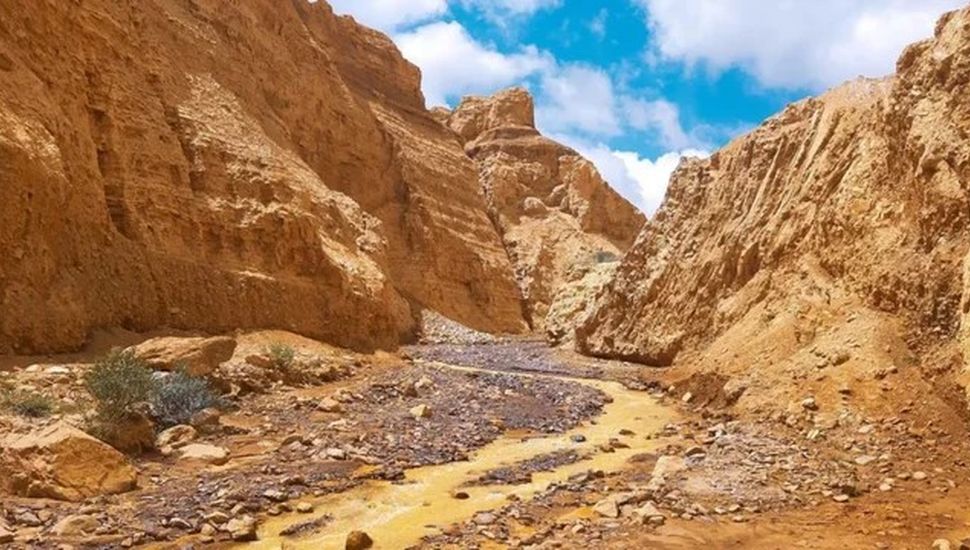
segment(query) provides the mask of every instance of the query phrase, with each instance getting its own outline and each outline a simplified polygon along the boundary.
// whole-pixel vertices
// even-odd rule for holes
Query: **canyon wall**
[[[257,0],[241,3],[210,0],[0,2],[0,247],[6,259],[0,269],[0,352],[50,352],[79,347],[94,328],[117,326],[138,330],[166,327],[219,332],[242,328],[283,328],[353,348],[391,347],[414,332],[414,309],[431,308],[481,331],[519,332],[526,328],[511,266],[480,189],[475,168],[456,136],[425,111],[418,69],[405,61],[387,37],[333,14],[327,3],[301,0]]]
[[[950,387],[951,365],[961,365],[960,346],[966,351],[970,282],[966,266],[970,241],[970,101],[970,10],[947,14],[938,24],[934,38],[908,47],[900,57],[896,76],[881,80],[858,80],[791,106],[705,160],[684,160],[674,175],[664,205],[645,228],[592,311],[577,330],[579,349],[589,354],[633,360],[650,365],[693,365],[703,371],[737,377],[729,394],[783,399],[779,392],[821,392],[837,402],[839,388],[876,398],[896,386],[880,387],[887,372],[913,372],[907,383]]]
[[[524,89],[512,88],[488,97],[466,97],[453,112],[438,111],[437,115],[462,138],[467,154],[476,161],[492,218],[503,236],[526,307],[527,316],[534,330],[544,332],[555,341],[570,338],[574,322],[585,310],[591,296],[611,277],[620,256],[630,247],[646,218],[604,182],[592,164],[573,150],[541,135],[535,128],[533,99]]]

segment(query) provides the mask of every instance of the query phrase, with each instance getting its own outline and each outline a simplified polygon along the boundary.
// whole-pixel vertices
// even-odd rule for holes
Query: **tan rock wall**
[[[165,326],[216,332],[252,327],[288,329],[352,348],[391,347],[414,331],[408,301],[440,310],[469,325],[490,330],[520,330],[524,326],[510,265],[488,217],[472,166],[454,135],[440,127],[423,107],[419,74],[384,36],[333,14],[325,2],[260,0],[242,3],[208,0],[123,3],[110,1],[25,3],[0,0],[0,248],[7,258],[0,270],[0,351],[55,351],[80,346],[93,328],[117,326],[140,330]]]
[[[554,341],[570,338],[575,317],[585,309],[583,303],[599,286],[589,284],[604,278],[587,276],[601,270],[602,264],[617,260],[630,245],[646,218],[623,199],[601,178],[593,165],[573,150],[540,135],[535,127],[533,100],[525,90],[513,88],[488,98],[468,96],[448,118],[448,124],[465,142],[465,150],[476,161],[491,215],[502,233],[526,307],[527,315],[536,331],[547,332]],[[556,312],[549,320],[550,309]]]
[[[970,89],[970,10],[944,17],[934,39],[911,46],[901,55],[896,76],[883,80],[858,80],[791,106],[705,160],[685,161],[675,173],[662,208],[643,230],[599,302],[577,331],[579,348],[590,354],[630,359],[653,365],[685,364],[700,361],[708,367],[737,372],[756,369],[757,358],[775,357],[758,372],[785,372],[781,379],[764,377],[791,389],[793,380],[821,378],[797,370],[813,361],[809,352],[822,335],[839,333],[849,349],[862,342],[856,319],[870,319],[893,350],[904,341],[915,357],[936,362],[956,342],[962,315],[964,259],[970,246],[967,228],[970,221],[970,105],[963,100]],[[772,327],[792,334],[792,344],[760,336]],[[742,337],[741,325],[753,331]]]

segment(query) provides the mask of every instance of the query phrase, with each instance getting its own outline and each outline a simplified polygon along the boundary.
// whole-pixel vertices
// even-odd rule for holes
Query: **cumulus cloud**
[[[553,132],[580,131],[599,135],[614,136],[622,132],[620,120],[617,114],[617,100],[612,81],[608,74],[599,69],[580,65],[567,65],[548,72],[543,76],[541,84],[542,102],[537,109],[537,121],[541,128]]]
[[[656,133],[660,143],[670,149],[683,149],[698,141],[689,135],[681,125],[679,108],[674,104],[663,99],[648,101],[627,97],[623,97],[622,102],[622,110],[628,123],[632,128],[643,131],[652,131]]]
[[[360,22],[368,26],[387,32],[392,32],[402,27],[428,21],[446,13],[448,8],[448,0],[330,0],[330,4],[337,14],[351,14]]]
[[[526,15],[531,14],[542,9],[556,7],[561,4],[561,0],[460,0],[463,5],[481,10],[487,13],[497,15]]]
[[[881,76],[892,72],[898,55],[907,44],[931,36],[936,20],[944,11],[965,5],[964,0],[692,0],[637,0],[645,9],[655,37],[655,51],[661,58],[680,61],[719,72],[732,67],[741,67],[767,87],[824,88],[858,76]]]
[[[679,162],[681,155],[706,156],[705,128],[699,126],[688,132],[683,126],[677,105],[663,99],[646,99],[634,95],[606,69],[582,64],[560,62],[550,53],[527,44],[514,51],[502,51],[494,45],[477,40],[459,22],[445,20],[448,0],[417,0],[406,2],[391,0],[334,0],[336,11],[350,11],[363,22],[383,28],[397,29],[391,35],[406,58],[421,68],[423,76],[423,90],[429,105],[450,104],[465,94],[487,94],[512,85],[525,85],[535,92],[538,126],[544,133],[574,148],[593,162],[604,176],[621,194],[648,214],[652,214],[662,202],[670,175]],[[558,0],[452,0],[488,13],[527,14],[559,4]],[[627,136],[637,132],[669,152],[653,159],[641,157],[638,153],[615,149],[606,144],[611,138]]]
[[[654,159],[644,158],[638,152],[616,150],[600,142],[591,142],[583,137],[574,135],[556,134],[553,138],[568,145],[593,162],[603,177],[615,190],[649,216],[653,215],[662,203],[672,174],[683,157],[706,158],[710,153],[704,150],[688,149],[667,152]]]
[[[507,86],[521,83],[528,77],[547,70],[556,64],[550,55],[530,46],[523,47],[520,51],[506,54],[489,45],[476,41],[461,24],[454,22],[434,22],[395,36],[394,40],[406,58],[421,68],[423,76],[423,90],[429,105],[444,105],[451,98],[469,93],[486,94]]]

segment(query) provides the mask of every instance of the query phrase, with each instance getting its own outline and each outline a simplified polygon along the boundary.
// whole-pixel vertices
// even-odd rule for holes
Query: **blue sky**
[[[943,12],[966,4],[958,0],[331,0],[334,10],[390,34],[406,57],[422,69],[424,91],[429,104],[456,105],[462,95],[486,95],[511,85],[525,85],[536,98],[538,125],[543,132],[575,148],[592,160],[611,184],[650,215],[661,203],[669,176],[683,154],[704,156],[781,109],[787,104],[860,75],[877,77],[890,73],[901,50],[908,43],[931,36],[935,21]]]

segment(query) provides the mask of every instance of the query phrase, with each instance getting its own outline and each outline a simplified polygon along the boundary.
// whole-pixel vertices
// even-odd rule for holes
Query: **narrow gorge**
[[[793,104],[704,158],[681,158],[658,210],[647,216],[586,156],[543,125],[538,96],[522,85],[464,97],[450,107],[427,105],[421,71],[397,48],[402,36],[375,31],[320,0],[41,0],[0,0],[0,268],[0,548],[308,548],[819,548],[970,548],[970,30],[970,7],[944,14],[931,37],[901,51],[894,76],[856,79]]]

